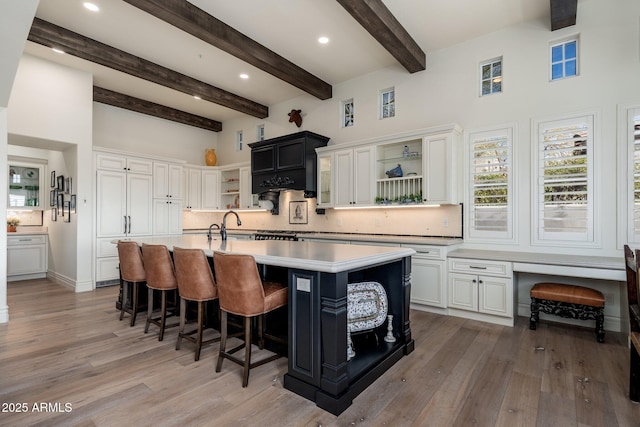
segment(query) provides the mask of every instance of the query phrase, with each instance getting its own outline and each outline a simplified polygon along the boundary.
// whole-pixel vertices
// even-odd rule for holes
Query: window
[[[242,151],[243,147],[243,131],[238,131],[236,135],[236,151]]]
[[[257,141],[263,141],[265,138],[265,131],[264,124],[257,126]]]
[[[498,58],[480,64],[481,82],[480,81],[481,86],[480,90],[481,96],[483,96],[502,92],[502,58]]]
[[[575,37],[574,39],[562,41],[551,45],[550,50],[551,59],[550,63],[551,81],[578,75],[578,41]]]
[[[395,92],[393,88],[392,88],[381,91],[380,98],[380,118],[390,118],[395,116]]]
[[[349,127],[354,125],[354,106],[353,99],[348,99],[350,100],[343,101],[341,111],[342,109],[342,127]]]
[[[594,161],[593,114],[551,121],[539,122],[533,126],[537,143],[533,145],[536,151],[534,155],[535,163],[534,168],[535,184],[533,209],[534,213],[534,243],[557,244],[567,244],[574,243],[574,246],[593,246],[596,242],[595,228]]]
[[[514,240],[513,225],[514,197],[513,188],[512,151],[514,131],[512,127],[470,132],[467,137],[468,179],[469,184],[468,205],[468,240],[475,241]]]
[[[624,130],[620,133],[625,140],[627,151],[627,177],[628,181],[627,185],[628,191],[626,196],[627,202],[627,230],[626,243],[640,243],[640,106],[624,109],[624,115],[621,114],[623,122]]]

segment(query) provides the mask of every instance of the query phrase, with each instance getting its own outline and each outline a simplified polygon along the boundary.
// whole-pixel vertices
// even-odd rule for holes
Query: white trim
[[[4,323],[8,323],[9,319],[9,309],[8,305],[4,305],[6,306],[0,307],[0,324]]]
[[[620,193],[618,199],[618,221],[619,227],[618,244],[618,248],[622,248],[624,244],[628,243],[636,245],[640,243],[640,233],[636,234],[634,228],[634,216],[633,212],[634,208],[633,198],[634,180],[634,144],[632,143],[633,131],[629,125],[633,115],[640,114],[640,104],[619,104],[617,109],[618,143],[618,186]]]

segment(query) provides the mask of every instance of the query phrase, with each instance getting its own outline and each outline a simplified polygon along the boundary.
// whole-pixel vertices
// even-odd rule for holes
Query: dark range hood
[[[251,151],[252,193],[259,194],[284,190],[304,190],[304,197],[316,197],[317,187],[317,163],[316,148],[326,146],[330,138],[308,131],[296,133],[249,144]]]

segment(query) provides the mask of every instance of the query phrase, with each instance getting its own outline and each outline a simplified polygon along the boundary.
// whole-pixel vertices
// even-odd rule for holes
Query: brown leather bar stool
[[[178,323],[176,323],[166,326],[167,308],[167,294],[177,292],[178,286],[170,253],[165,245],[154,245],[142,244],[142,254],[147,281],[148,294],[147,317],[144,333],[148,333],[150,323],[159,326],[159,333],[158,340],[162,341],[166,327],[171,327],[178,326]],[[161,310],[160,317],[153,318],[153,298],[154,290],[161,292]],[[177,308],[177,300],[176,305],[173,309]]]
[[[128,241],[118,241],[117,245],[120,267],[120,282],[122,299],[121,304],[120,320],[122,321],[125,311],[131,313],[131,317],[130,326],[134,326],[137,314],[138,306],[138,298],[139,286],[146,283],[146,275],[140,249],[136,242]],[[128,297],[130,292],[132,293],[131,309],[126,308]],[[128,289],[130,284],[132,287],[131,291]]]
[[[262,281],[254,258],[249,255],[227,254],[220,252],[214,252],[214,267],[218,288],[221,313],[221,341],[216,372],[220,372],[224,358],[243,366],[242,387],[247,387],[250,369],[274,360],[281,356],[277,354],[251,363],[252,323],[253,318],[258,317],[259,325],[259,349],[264,348],[264,338],[286,344],[286,340],[264,333],[263,315],[287,304],[287,287],[279,283]],[[228,313],[244,317],[244,342],[228,351],[226,349]],[[232,354],[245,347],[244,361],[238,358]]]
[[[199,249],[186,249],[174,247],[173,252],[175,271],[180,297],[180,327],[176,346],[176,350],[180,349],[182,337],[195,343],[195,361],[199,360],[202,345],[213,342],[220,341],[220,336],[203,342],[202,340],[204,324],[205,304],[218,298],[218,292],[208,260],[203,250]],[[186,301],[193,301],[197,303],[197,329],[190,332],[185,332],[186,314]],[[195,332],[197,337],[191,337]]]

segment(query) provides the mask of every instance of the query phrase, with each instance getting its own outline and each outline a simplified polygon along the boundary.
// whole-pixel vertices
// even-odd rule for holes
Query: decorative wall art
[[[58,190],[54,189],[50,191],[50,202],[49,206],[54,207],[56,206],[57,198],[57,191]]]
[[[65,201],[63,205],[63,221],[67,223],[70,223],[71,221],[70,208],[70,203],[69,201]]]
[[[76,200],[77,198],[75,194],[72,194],[70,198],[70,211],[74,213],[77,213],[76,204]]]
[[[57,199],[56,208],[61,216],[64,216],[64,212],[62,211],[64,202],[64,193],[60,192],[58,192],[57,195]]]
[[[289,204],[289,224],[308,224],[308,210],[307,201],[290,201]]]
[[[72,192],[72,179],[71,177],[67,177],[66,179],[65,177],[65,194],[71,194]]]
[[[57,220],[57,213],[58,211],[56,207],[53,207],[51,210],[51,220],[52,222],[56,222]]]
[[[58,177],[57,175],[57,190],[60,192],[64,192],[65,188],[65,180],[63,175],[59,175]]]
[[[50,186],[51,188],[55,188],[56,186],[56,178],[55,171],[52,171],[51,173],[51,177]]]

